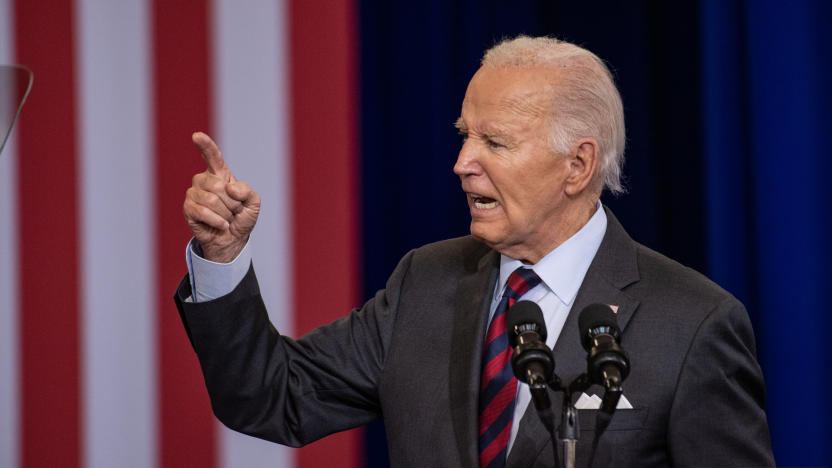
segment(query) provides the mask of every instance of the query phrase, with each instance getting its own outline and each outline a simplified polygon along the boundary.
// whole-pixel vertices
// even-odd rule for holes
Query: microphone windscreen
[[[596,303],[588,306],[582,310],[578,318],[578,323],[582,341],[584,348],[588,350],[591,345],[593,330],[602,329],[607,330],[607,332],[617,338],[620,334],[620,329],[618,328],[616,315],[608,305]]]
[[[545,341],[547,336],[544,318],[539,305],[532,301],[524,300],[516,302],[506,313],[507,328],[512,342],[515,335],[515,326],[519,325],[527,329],[536,328],[536,332],[540,335],[541,340]]]

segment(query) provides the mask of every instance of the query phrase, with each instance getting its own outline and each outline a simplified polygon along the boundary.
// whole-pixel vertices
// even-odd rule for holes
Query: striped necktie
[[[509,276],[505,292],[496,310],[487,333],[484,348],[479,407],[480,412],[479,431],[480,468],[502,468],[505,464],[514,411],[517,382],[512,370],[511,361],[512,350],[510,346],[506,326],[506,311],[523,295],[542,281],[532,270],[520,267]]]

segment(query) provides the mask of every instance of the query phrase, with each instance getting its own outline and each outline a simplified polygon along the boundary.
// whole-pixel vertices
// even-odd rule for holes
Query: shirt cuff
[[[193,296],[189,298],[194,302],[206,302],[223,296],[232,292],[245,276],[251,263],[251,257],[247,243],[235,259],[228,263],[214,262],[203,258],[201,246],[193,237],[186,248],[186,257]]]

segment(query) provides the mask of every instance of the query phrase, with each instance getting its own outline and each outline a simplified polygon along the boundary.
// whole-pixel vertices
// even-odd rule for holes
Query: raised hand
[[[236,180],[229,167],[225,163],[218,147],[209,136],[201,132],[197,132],[192,135],[192,140],[199,149],[207,166],[206,171],[195,175],[192,180],[192,186],[187,190],[183,208],[184,215],[194,236],[202,247],[204,258],[217,262],[230,262],[238,255],[245,245],[256,222],[260,209],[260,197],[247,183]]]

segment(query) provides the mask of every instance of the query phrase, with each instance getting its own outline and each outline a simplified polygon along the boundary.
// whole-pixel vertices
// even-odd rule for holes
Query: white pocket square
[[[594,394],[590,396],[582,392],[575,404],[575,409],[599,409],[602,402],[601,398]],[[631,404],[624,395],[621,395],[617,404],[616,409],[633,409]]]

